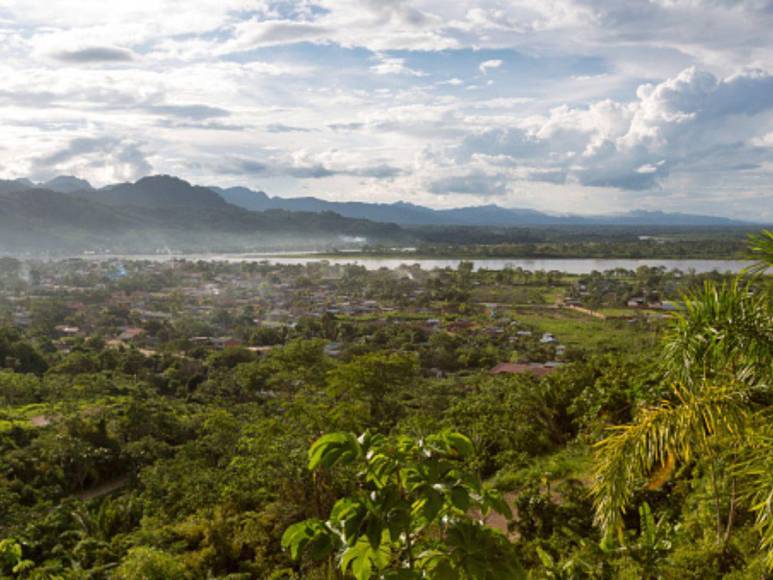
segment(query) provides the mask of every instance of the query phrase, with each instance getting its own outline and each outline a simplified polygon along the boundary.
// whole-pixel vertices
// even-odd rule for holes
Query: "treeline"
[[[434,226],[410,229],[418,239],[415,255],[428,257],[555,258],[606,258],[639,259],[646,258],[679,259],[699,258],[714,259],[742,259],[748,257],[746,237],[756,229],[738,227],[574,226],[511,227]],[[371,254],[396,254],[386,246],[367,246],[364,251]]]
[[[515,258],[548,259],[576,258],[611,259],[748,259],[743,240],[723,240],[705,241],[689,240],[667,241],[640,240],[627,242],[589,242],[585,241],[566,243],[524,243],[480,242],[460,243],[462,239],[457,239],[456,243],[449,242],[420,245],[407,256],[429,258]],[[362,251],[365,255],[407,257],[404,252],[381,247],[369,246]]]

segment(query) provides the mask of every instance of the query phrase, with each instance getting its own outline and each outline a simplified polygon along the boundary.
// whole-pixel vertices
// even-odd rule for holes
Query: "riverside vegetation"
[[[572,276],[557,272],[473,270],[472,264],[429,272],[413,266],[371,272],[357,266],[105,261],[28,262],[0,259],[0,575],[9,578],[275,578],[764,578],[773,573],[773,319],[769,267],[773,262],[773,235],[763,231],[749,245],[760,266],[739,276],[674,272],[645,267]]]

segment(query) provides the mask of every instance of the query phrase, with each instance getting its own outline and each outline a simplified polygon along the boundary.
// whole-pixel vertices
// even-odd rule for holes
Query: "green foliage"
[[[642,409],[633,424],[616,427],[609,436],[597,444],[597,464],[593,492],[595,497],[597,522],[608,534],[616,532],[622,538],[625,510],[633,501],[636,490],[649,480],[649,489],[656,489],[669,479],[676,465],[696,464],[710,474],[716,526],[715,537],[720,554],[728,554],[729,543],[740,501],[745,501],[745,507],[756,514],[762,549],[773,554],[773,519],[770,507],[773,490],[769,457],[773,450],[769,429],[769,391],[773,370],[773,305],[767,288],[755,287],[756,280],[740,278],[719,285],[707,282],[702,290],[686,297],[684,312],[679,315],[665,343],[663,365],[666,376],[674,381],[671,396],[656,406]],[[760,253],[764,262],[771,259],[765,252],[770,236],[766,233],[753,249]],[[651,536],[648,506],[643,522]],[[730,488],[729,498],[723,497],[722,488]],[[768,564],[773,570],[773,557],[768,556]],[[730,469],[721,470],[723,463]]]
[[[749,236],[749,249],[752,256],[757,262],[748,270],[752,273],[762,273],[773,265],[773,231],[768,230],[764,230],[758,234]]]
[[[15,575],[20,574],[34,567],[34,562],[23,558],[23,550],[22,545],[12,538],[7,538],[0,541],[0,572],[13,574]]]
[[[676,322],[667,337],[664,352],[664,368],[669,377],[686,385],[706,379],[726,378],[739,380],[764,389],[773,373],[773,323],[771,317],[771,298],[767,292],[757,289],[747,280],[737,279],[719,285],[707,281],[702,290],[688,294],[685,298],[685,311],[677,316]]]
[[[352,429],[358,429],[370,424],[386,429],[397,421],[400,413],[400,399],[410,394],[410,390],[419,388],[418,383],[420,379],[418,361],[414,354],[402,353],[371,353],[356,358],[331,370],[328,376],[328,392],[335,401],[342,422],[346,419]]]
[[[357,470],[358,485],[352,495],[339,499],[333,507],[327,520],[311,519],[289,526],[281,542],[295,560],[305,553],[314,562],[334,557],[341,572],[349,572],[356,578],[514,578],[522,575],[512,547],[504,536],[482,524],[470,515],[474,510],[483,515],[494,509],[510,517],[510,508],[496,492],[484,489],[476,478],[463,470],[463,462],[475,452],[471,441],[460,433],[445,431],[421,440],[405,436],[387,437],[366,432],[359,437],[346,433],[328,434],[317,440],[309,449],[309,468],[318,470],[348,466]]]
[[[169,580],[173,578],[185,578],[186,574],[182,563],[173,555],[158,549],[147,547],[137,547],[130,550],[116,571],[115,577],[122,580]]]

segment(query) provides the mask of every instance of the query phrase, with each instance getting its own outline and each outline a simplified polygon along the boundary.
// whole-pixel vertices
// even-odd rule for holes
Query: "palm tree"
[[[773,442],[769,416],[770,390],[773,379],[773,314],[770,292],[764,289],[758,278],[773,264],[773,234],[767,231],[751,239],[750,248],[759,261],[749,272],[728,283],[707,283],[703,289],[686,297],[684,309],[666,340],[663,356],[664,377],[671,383],[671,392],[658,405],[642,410],[633,424],[615,427],[609,436],[597,444],[596,475],[593,487],[597,522],[606,533],[623,533],[623,516],[637,490],[646,485],[656,487],[666,480],[677,463],[695,463],[709,474],[713,489],[717,526],[717,542],[723,548],[729,539],[739,500],[756,513],[763,549],[773,551]],[[728,490],[726,502],[721,491],[723,485]],[[721,470],[723,463],[731,468]],[[773,567],[772,553],[768,563]]]

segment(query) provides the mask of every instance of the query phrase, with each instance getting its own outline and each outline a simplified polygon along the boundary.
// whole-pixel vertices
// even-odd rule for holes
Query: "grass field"
[[[657,324],[651,324],[651,330],[643,329],[640,324],[650,323],[632,323],[624,320],[604,319],[594,318],[584,314],[564,309],[540,308],[515,308],[512,315],[517,321],[533,326],[541,332],[551,332],[564,345],[587,350],[609,349],[622,350],[633,348],[640,351],[643,347],[653,346],[657,335]]]
[[[8,406],[0,410],[0,433],[8,432],[14,428],[35,429],[46,425],[47,421],[39,421],[44,418],[47,420],[66,410],[70,410],[74,407],[79,408],[81,413],[88,413],[114,405],[121,405],[126,403],[130,398],[123,396],[105,397],[94,400],[70,401],[65,401],[56,404],[38,403],[16,406]]]

